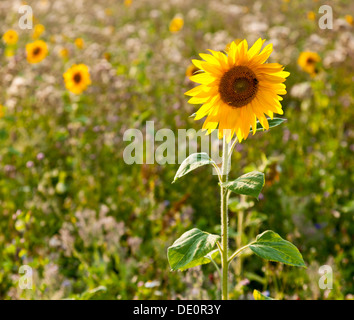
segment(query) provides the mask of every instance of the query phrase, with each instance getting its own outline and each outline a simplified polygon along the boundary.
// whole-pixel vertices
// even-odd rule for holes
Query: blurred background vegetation
[[[353,217],[354,209],[353,188],[354,114],[353,101],[354,51],[353,18],[347,14],[353,11],[353,1],[311,1],[299,0],[233,1],[229,0],[103,1],[36,0],[27,2],[33,9],[35,25],[43,25],[39,34],[18,28],[20,1],[4,0],[0,3],[1,35],[14,28],[20,37],[13,46],[1,41],[0,49],[0,299],[218,299],[218,275],[211,264],[184,272],[170,272],[166,255],[167,247],[184,232],[193,227],[212,232],[220,232],[219,195],[216,178],[205,167],[171,185],[178,165],[126,165],[122,156],[127,143],[123,141],[123,133],[130,128],[145,129],[145,121],[155,121],[155,129],[200,129],[203,121],[195,122],[189,116],[197,109],[188,104],[184,92],[193,87],[187,76],[191,60],[208,49],[221,50],[232,40],[246,38],[251,45],[260,36],[275,45],[270,61],[282,63],[291,74],[286,82],[288,91],[282,104],[287,123],[268,132],[259,133],[238,145],[233,156],[231,178],[254,169],[266,172],[266,183],[259,201],[234,198],[230,210],[231,247],[247,242],[265,230],[272,229],[295,244],[301,252],[308,268],[300,269],[264,261],[255,256],[243,256],[241,273],[235,261],[230,269],[232,299],[250,299],[254,288],[279,299],[354,299]],[[62,74],[74,63],[85,63],[90,69],[92,84],[82,95],[75,96],[66,90]],[[26,60],[25,45],[37,38],[45,40],[50,53],[40,64],[31,64]],[[302,51],[316,52],[321,58],[314,73],[308,74],[296,63]],[[323,30],[318,27],[319,8],[322,4],[331,5],[334,17],[333,30]],[[318,285],[320,265],[330,265],[333,270],[333,290],[321,290]],[[20,265],[33,267],[33,290],[21,290],[18,285]],[[237,234],[237,221],[243,216],[245,231]],[[175,27],[171,22],[175,18],[181,19]]]

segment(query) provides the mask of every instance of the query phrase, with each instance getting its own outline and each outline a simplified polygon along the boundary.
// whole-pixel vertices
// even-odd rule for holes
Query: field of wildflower
[[[180,163],[127,163],[123,155],[128,143],[123,136],[128,129],[138,129],[143,133],[144,141],[155,138],[147,129],[146,122],[154,122],[154,130],[169,129],[177,134],[179,129],[216,129],[201,118],[209,114],[198,111],[204,97],[190,100],[184,93],[194,89],[197,81],[207,86],[211,82],[200,71],[209,64],[191,61],[202,58],[215,65],[214,58],[233,52],[241,54],[247,40],[250,49],[254,43],[272,44],[273,50],[268,60],[269,68],[284,66],[276,75],[266,78],[283,97],[257,118],[264,128],[272,116],[287,119],[282,124],[267,131],[247,135],[255,123],[239,110],[238,101],[232,103],[241,120],[235,123],[242,128],[234,133],[240,140],[232,154],[230,180],[254,170],[264,173],[265,182],[258,199],[234,194],[229,201],[229,243],[232,248],[242,247],[266,230],[273,230],[297,247],[307,268],[298,268],[261,259],[246,250],[229,267],[229,298],[235,300],[254,299],[254,289],[265,297],[289,300],[354,299],[354,171],[354,96],[353,92],[354,64],[354,2],[349,0],[266,0],[262,1],[230,0],[76,0],[36,1],[1,0],[0,6],[0,299],[220,299],[220,275],[212,263],[197,266],[181,272],[171,270],[167,254],[168,248],[187,230],[194,228],[220,235],[220,193],[216,187],[219,179],[205,166],[172,184]],[[19,7],[29,5],[33,13],[32,29],[21,28]],[[333,24],[327,18],[324,29],[318,24],[326,12],[318,11],[323,4],[332,9]],[[21,278],[29,271],[31,288],[21,287]],[[226,86],[218,91],[223,99],[230,89]],[[244,83],[239,81],[237,90],[242,93]],[[251,84],[260,90],[258,79]],[[252,74],[241,69],[247,79]],[[220,265],[220,255],[214,259]]]

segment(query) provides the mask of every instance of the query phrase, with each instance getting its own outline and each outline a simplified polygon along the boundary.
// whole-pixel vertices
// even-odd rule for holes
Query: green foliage
[[[305,267],[305,264],[303,260],[302,256],[297,248],[293,244],[288,241],[283,239],[276,233],[270,230],[268,230],[257,236],[256,240],[249,245],[249,248],[257,255],[266,260],[275,261],[287,264],[292,266]]]
[[[245,174],[233,181],[221,184],[221,186],[235,193],[243,195],[248,195],[253,197],[258,198],[259,195],[263,187],[265,182],[263,173],[255,171]]]
[[[172,270],[181,270],[181,271],[200,265],[208,263],[211,261],[210,258],[204,257],[213,251],[217,241],[220,239],[220,236],[207,233],[200,230],[196,228],[194,228],[184,233],[179,239],[177,239],[168,249],[168,259]]]
[[[209,164],[215,164],[215,162],[210,158],[208,154],[207,154],[203,152],[201,153],[196,153],[192,154],[185,159],[180,166],[174,178],[173,183],[178,179],[199,167]]]
[[[273,119],[268,119],[269,129],[280,125],[288,119],[278,118],[274,117]],[[257,121],[257,125],[256,132],[261,131],[265,131],[265,130],[259,121]],[[251,129],[250,132],[253,132],[253,129]]]
[[[47,28],[42,37],[48,44],[51,54],[38,65],[27,64],[24,51],[26,43],[33,41],[29,32],[18,29],[18,12],[13,10],[14,0],[1,0],[1,34],[9,28],[17,29],[20,35],[15,57],[5,57],[5,44],[0,40],[0,104],[5,107],[0,122],[0,299],[74,299],[102,285],[107,288],[91,298],[120,299],[218,299],[217,273],[211,263],[182,272],[169,272],[166,249],[178,235],[194,227],[220,235],[219,196],[216,177],[201,170],[190,172],[188,176],[171,185],[179,165],[126,165],[121,157],[127,144],[122,140],[125,130],[135,128],[144,131],[146,121],[155,121],[155,129],[168,128],[175,132],[181,128],[201,129],[202,123],[188,117],[196,110],[182,94],[193,87],[185,72],[191,60],[207,49],[224,50],[225,44],[236,38],[246,38],[251,44],[256,34],[253,28],[262,27],[263,38],[277,40],[269,62],[280,62],[290,74],[286,81],[287,92],[282,103],[286,122],[268,132],[259,131],[237,146],[233,154],[230,181],[250,171],[265,172],[265,184],[257,202],[247,197],[230,204],[230,249],[236,249],[238,216],[241,209],[245,227],[241,237],[242,246],[253,241],[258,233],[268,229],[275,230],[299,248],[308,268],[296,268],[255,258],[245,250],[242,255],[244,273],[237,274],[237,260],[230,266],[231,298],[251,298],[253,290],[267,291],[276,299],[350,299],[354,291],[354,254],[352,237],[354,233],[353,170],[353,80],[354,73],[351,46],[353,28],[342,19],[348,12],[348,1],[336,1],[334,11],[341,28],[321,31],[317,22],[306,19],[307,11],[318,12],[319,2],[300,0],[277,2],[265,0],[260,7],[228,1],[176,1],[171,5],[161,6],[162,1],[133,1],[131,8],[125,8],[122,1],[85,1],[86,10],[73,9],[62,12],[63,5],[47,6],[41,1],[30,1],[35,17]],[[91,68],[93,84],[82,96],[73,96],[64,89],[63,73],[72,63],[85,63]],[[323,61],[316,76],[311,77],[297,66],[298,53],[309,48],[318,51]],[[333,288],[329,292],[318,288],[318,268],[326,263],[335,269]],[[34,268],[34,290],[18,290],[19,267],[25,264]],[[169,34],[168,24],[175,14],[183,14],[185,25],[179,34]],[[85,49],[77,50],[72,43],[77,36],[85,39]],[[64,61],[57,53],[63,46],[69,49],[69,57]],[[82,25],[77,29],[78,14]],[[306,90],[298,90],[298,85],[305,86]]]

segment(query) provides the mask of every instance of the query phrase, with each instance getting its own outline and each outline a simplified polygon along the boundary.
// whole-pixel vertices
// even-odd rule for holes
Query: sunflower
[[[313,52],[301,52],[301,53],[298,59],[298,64],[301,68],[304,71],[308,73],[312,76],[316,75],[318,73],[317,64],[317,63],[321,61],[320,57],[317,53]]]
[[[69,53],[70,54],[68,49],[64,47],[59,50],[59,54],[63,59],[67,59],[69,57]]]
[[[75,94],[80,94],[87,89],[87,87],[91,84],[91,80],[88,66],[84,64],[75,64],[64,73],[64,75],[63,75],[66,87],[68,90]]]
[[[346,15],[345,18],[346,22],[350,25],[354,25],[354,21],[353,16],[349,15]]]
[[[124,4],[126,7],[130,7],[132,4],[132,0],[124,0]]]
[[[32,38],[35,39],[39,39],[41,36],[45,31],[45,27],[41,24],[37,24],[34,26],[34,30],[32,34]]]
[[[2,38],[5,43],[9,45],[15,45],[17,42],[19,37],[17,32],[14,30],[11,29],[4,33],[4,34]]]
[[[84,48],[84,40],[82,38],[78,38],[74,40],[76,41],[74,42],[77,48],[81,50],[82,49]]]
[[[40,62],[47,56],[48,52],[48,48],[46,43],[42,40],[37,40],[32,43],[30,43],[26,45],[27,60],[29,63],[35,64]]]
[[[3,107],[0,103],[0,118],[4,117],[5,114],[4,109],[4,105]]]
[[[316,15],[313,11],[309,11],[307,14],[307,18],[312,21],[314,21],[316,19]]]
[[[183,18],[177,16],[171,20],[169,27],[170,32],[173,33],[177,33],[183,28],[184,22]]]
[[[240,142],[247,138],[252,127],[254,135],[256,131],[257,117],[262,127],[268,130],[269,124],[265,114],[272,118],[274,113],[283,114],[280,95],[286,94],[285,78],[289,76],[289,72],[283,71],[283,66],[277,63],[265,63],[272,51],[272,44],[268,45],[261,51],[265,40],[258,39],[249,50],[246,39],[238,44],[232,42],[227,55],[210,49],[211,54],[199,54],[206,61],[192,60],[195,66],[204,71],[189,78],[200,85],[188,91],[186,95],[192,96],[188,103],[203,105],[195,114],[195,121],[207,116],[202,129],[210,133],[218,127],[220,140],[225,134],[228,141],[236,134]]]

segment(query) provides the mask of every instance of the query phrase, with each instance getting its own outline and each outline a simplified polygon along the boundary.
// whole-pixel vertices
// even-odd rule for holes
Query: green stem
[[[243,226],[244,214],[244,210],[239,210],[237,214],[237,229],[236,246],[237,248],[241,248],[242,246]],[[238,280],[240,280],[241,276],[242,264],[242,257],[240,256],[236,262],[236,268],[235,266],[236,271],[236,275]],[[245,196],[241,195],[241,199],[240,203],[243,204],[245,201]]]
[[[239,249],[232,254],[228,260],[228,263],[232,263],[230,262],[241,252],[247,248],[252,244],[253,244],[253,242]]]
[[[221,227],[222,249],[222,258],[221,256],[222,264],[222,300],[228,300],[228,264],[229,266],[228,259],[228,203],[227,190],[221,186]],[[228,179],[228,167],[229,161],[227,143],[225,135],[223,141],[223,151],[222,160],[223,158],[222,167],[222,181],[227,183]]]

